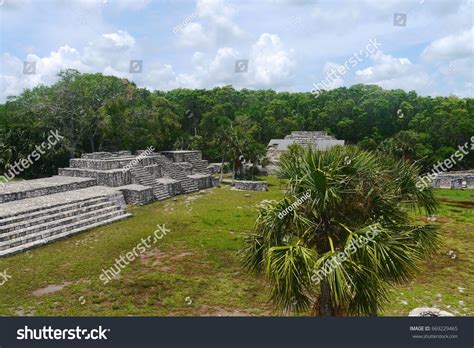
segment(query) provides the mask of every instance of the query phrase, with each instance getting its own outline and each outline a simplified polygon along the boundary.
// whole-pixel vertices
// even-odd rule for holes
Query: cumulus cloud
[[[423,59],[430,62],[442,60],[452,60],[470,57],[473,55],[474,27],[470,29],[438,39],[429,44],[424,50],[421,55]]]
[[[356,71],[356,78],[359,82],[376,84],[384,88],[391,89],[401,88],[407,90],[420,90],[427,91],[432,81],[428,74],[419,66],[414,64],[407,58],[397,58],[385,53],[378,51],[370,57],[374,65],[364,69]]]
[[[90,68],[81,61],[79,51],[66,45],[61,47],[56,51],[51,52],[48,56],[42,57],[32,54],[27,55],[25,61],[20,60],[19,58],[7,53],[2,55],[0,59],[1,60],[2,72],[0,75],[0,98],[3,99],[10,95],[18,95],[24,88],[32,88],[40,84],[49,85],[53,83],[57,80],[57,74],[60,70],[69,68],[78,70],[84,72],[90,71]],[[34,62],[36,70],[34,74],[23,74],[24,62]]]
[[[193,66],[193,72],[186,74],[180,74],[177,78],[178,84],[193,88],[200,87],[219,86],[230,84],[239,87],[264,88],[276,88],[291,85],[295,66],[294,52],[290,49],[286,49],[278,36],[274,34],[264,33],[258,39],[251,47],[249,54],[245,55],[234,48],[228,47],[222,47],[218,49],[215,56],[210,60],[206,60],[204,54],[200,52],[196,52],[193,56],[192,60]],[[248,71],[243,73],[235,73],[235,66],[236,60],[248,59]]]
[[[285,49],[278,35],[264,33],[252,47],[250,55],[251,63],[255,64],[253,80],[254,86],[266,87],[273,85],[278,86],[290,84],[294,68],[295,68],[294,51]]]
[[[82,55],[78,49],[65,45],[43,57],[33,54],[28,54],[24,60],[28,62],[35,62],[37,71],[33,74],[23,74],[24,61],[19,58],[7,53],[0,57],[2,69],[0,76],[1,87],[0,92],[0,98],[3,102],[8,95],[18,95],[26,88],[32,88],[40,84],[51,85],[57,81],[57,74],[63,69],[75,69],[83,73],[92,72],[97,72],[129,79],[144,87],[169,89],[177,86],[175,74],[171,66],[157,62],[143,62],[147,73],[137,74],[129,73],[130,65],[130,60],[135,59],[138,51],[135,40],[127,31],[118,30],[118,31],[104,34],[87,44],[82,50]]]
[[[271,88],[279,90],[309,90],[321,72],[325,74],[361,48],[376,33],[385,53],[380,52],[331,82],[330,89],[355,82],[372,83],[388,88],[414,89],[421,94],[431,94],[434,88],[438,94],[459,93],[464,96],[472,90],[472,44],[473,34],[470,1],[464,0],[402,4],[398,0],[346,2],[341,6],[327,2],[316,2],[304,0],[271,0],[255,2],[237,2],[233,5],[224,0],[199,0],[177,5],[171,2],[143,0],[81,0],[40,2],[31,0],[6,0],[1,10],[6,14],[2,18],[9,29],[5,34],[0,57],[0,100],[37,85],[54,83],[60,69],[75,68],[82,72],[99,72],[133,80],[138,86],[164,90],[178,87],[203,88],[232,84],[238,88]],[[403,28],[392,26],[393,12],[409,12],[407,26]],[[23,75],[23,62],[27,60],[37,61],[37,74]],[[130,60],[143,60],[143,73],[129,73]],[[249,59],[248,72],[235,73],[236,59]],[[48,21],[37,21],[38,15],[51,17]],[[261,20],[263,16],[272,17],[272,21]],[[143,10],[142,16],[138,17],[136,11]],[[403,52],[403,57],[398,56],[397,52]]]
[[[222,0],[198,0],[195,11],[182,20],[183,21],[175,26],[174,31],[178,33],[179,37],[179,41],[181,45],[191,47],[199,47],[215,45],[223,45],[242,38],[244,34],[243,30],[235,23],[234,18],[237,11],[237,7],[226,3]]]
[[[119,71],[124,71],[128,69],[130,59],[132,59],[132,55],[135,44],[135,39],[126,31],[119,30],[116,32],[103,34],[97,39],[89,43],[84,49],[83,60],[88,66],[92,66],[98,69],[102,69],[109,67]]]

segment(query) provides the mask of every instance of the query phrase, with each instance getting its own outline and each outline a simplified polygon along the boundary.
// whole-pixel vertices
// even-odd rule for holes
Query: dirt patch
[[[459,201],[453,200],[446,198],[440,198],[439,200],[447,205],[460,208],[473,209],[474,209],[474,201]]]
[[[140,259],[144,260],[151,259],[162,259],[170,255],[157,249],[153,249],[139,255]]]
[[[178,254],[170,258],[170,260],[176,260],[189,256],[194,254],[190,252],[184,252],[179,254]]]
[[[35,311],[33,307],[23,307],[21,306],[12,311],[18,316],[33,316],[35,315]]]
[[[65,287],[73,283],[69,282],[64,282],[66,283],[55,285],[56,284],[46,286],[46,287],[35,290],[32,294],[37,297],[55,292],[60,291]]]
[[[228,309],[221,307],[212,307],[205,305],[199,307],[199,312],[202,312],[201,316],[227,317],[244,317],[253,316],[253,315],[247,312],[235,310],[236,309]]]

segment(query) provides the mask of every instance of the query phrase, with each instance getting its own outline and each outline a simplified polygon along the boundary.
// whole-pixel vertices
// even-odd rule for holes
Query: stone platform
[[[432,181],[432,186],[436,188],[442,188],[461,189],[463,188],[474,189],[474,171],[455,171],[451,172],[441,173]]]
[[[203,160],[200,151],[168,151],[161,153],[139,151],[135,157],[128,150],[112,153],[104,152],[84,154],[79,158],[70,160],[70,168],[59,168],[59,175],[49,178],[7,183],[0,187],[0,257],[57,240],[79,232],[123,219],[130,216],[125,210],[127,204],[147,204],[176,195],[196,191],[214,186],[217,182],[210,174],[207,161]]]
[[[50,194],[80,189],[97,185],[96,180],[88,178],[78,178],[59,176],[55,176],[47,178],[12,182],[5,184],[3,190],[0,186],[0,203],[2,203],[24,199],[48,195]]]
[[[125,211],[126,206],[123,194],[116,189],[98,186],[71,191],[51,194],[45,196],[29,198],[3,203],[0,210],[0,257],[5,256],[61,239],[93,228],[125,219],[131,215]]]

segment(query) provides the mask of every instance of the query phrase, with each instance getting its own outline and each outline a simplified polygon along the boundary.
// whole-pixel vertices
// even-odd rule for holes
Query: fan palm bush
[[[287,195],[281,200],[268,202],[262,206],[253,233],[249,234],[241,254],[245,268],[251,271],[262,272],[269,278],[271,285],[271,301],[286,311],[309,313],[316,315],[376,315],[387,299],[390,284],[406,282],[416,272],[419,261],[434,252],[438,245],[438,233],[433,225],[415,223],[409,216],[410,209],[432,214],[436,211],[437,203],[430,188],[419,191],[416,186],[419,170],[416,165],[367,152],[353,146],[333,147],[328,152],[320,152],[309,149],[294,148],[282,157],[280,163],[280,176],[288,179]]]

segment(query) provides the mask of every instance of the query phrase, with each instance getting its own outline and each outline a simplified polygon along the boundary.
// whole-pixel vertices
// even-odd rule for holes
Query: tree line
[[[57,174],[57,168],[67,166],[69,159],[86,152],[101,151],[137,150],[153,146],[158,150],[179,149],[197,149],[202,151],[205,158],[214,162],[229,161],[235,165],[243,158],[248,162],[257,162],[265,153],[267,143],[272,138],[281,138],[295,130],[323,130],[349,143],[396,158],[417,162],[426,171],[435,163],[449,157],[474,134],[474,98],[442,97],[422,97],[413,91],[385,90],[377,86],[360,84],[322,92],[316,97],[310,93],[277,92],[272,90],[236,90],[231,85],[209,89],[177,89],[169,91],[151,91],[137,86],[126,79],[99,74],[83,74],[71,69],[60,72],[58,81],[52,86],[40,86],[24,90],[20,95],[8,97],[5,103],[0,106],[0,173],[4,172],[8,165],[28,156],[51,130],[56,130],[65,138],[62,142],[43,155],[36,163],[22,174],[26,179]],[[452,169],[474,168],[474,156],[471,152]]]

